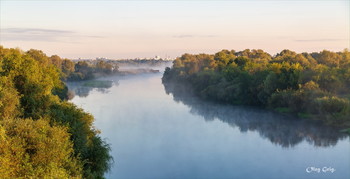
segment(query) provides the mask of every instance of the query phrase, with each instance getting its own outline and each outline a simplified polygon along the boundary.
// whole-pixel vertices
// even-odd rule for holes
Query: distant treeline
[[[116,60],[115,63],[119,66],[161,66],[168,63],[170,63],[172,62],[168,60],[164,60],[160,59],[159,60],[155,59],[129,59],[127,60]]]
[[[277,111],[297,114],[301,117],[321,120],[327,124],[341,126],[350,126],[350,52],[346,49],[341,52],[333,52],[325,50],[318,53],[298,53],[288,50],[284,50],[276,55],[272,56],[262,50],[250,50],[248,49],[243,51],[223,50],[213,55],[205,54],[192,55],[190,54],[185,54],[175,60],[172,68],[166,68],[163,78],[163,83],[176,82],[188,84],[198,96],[205,99],[234,104],[239,104],[261,106],[277,110]]]
[[[128,67],[156,67],[161,66],[168,63],[171,63],[171,61],[159,60],[153,59],[131,60],[90,60],[74,61],[67,59],[61,59],[58,55],[54,55],[49,58],[50,62],[55,65],[59,69],[60,69],[62,80],[67,81],[76,81],[89,80],[97,78],[102,76],[115,75],[120,75],[131,74],[136,73],[133,71],[119,71],[119,67],[127,66]],[[148,73],[153,71],[144,71],[144,73]]]
[[[109,146],[99,135],[99,131],[93,127],[94,117],[90,114],[85,112],[73,104],[64,100],[65,86],[61,78],[65,78],[70,75],[67,71],[71,73],[80,73],[80,67],[85,65],[75,64],[68,60],[62,60],[56,56],[48,57],[41,51],[37,50],[31,50],[24,52],[18,49],[11,49],[0,47],[0,178],[103,178],[105,172],[109,170],[112,159]],[[75,66],[78,70],[78,72],[73,71]],[[68,70],[66,64],[70,64]]]
[[[58,56],[56,55],[52,55],[54,56],[49,57],[49,61],[54,65],[61,71],[63,80],[72,81],[90,80],[101,76],[116,74],[120,71],[118,71],[118,66],[115,62],[111,61],[105,61],[101,60],[93,61],[83,61],[73,62],[72,60],[66,59],[62,59]]]

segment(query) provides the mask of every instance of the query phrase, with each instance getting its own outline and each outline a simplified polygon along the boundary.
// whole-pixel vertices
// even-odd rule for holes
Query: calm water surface
[[[115,77],[103,78],[108,83],[102,87],[90,86],[83,83],[72,83],[68,86],[77,94],[71,101],[94,115],[96,119],[95,126],[102,131],[102,136],[111,144],[112,152],[115,162],[110,172],[106,174],[106,178],[121,179],[161,179],[165,178],[182,179],[206,178],[211,179],[228,179],[239,178],[250,179],[311,178],[320,179],[324,178],[345,179],[350,179],[350,138],[334,129],[313,123],[303,121],[269,111],[247,107],[220,105],[201,101],[188,94],[185,89],[175,85],[162,85],[161,80],[162,74],[145,74],[119,78]],[[333,169],[333,174],[330,170],[322,171],[323,167]],[[311,173],[306,172],[307,168]]]

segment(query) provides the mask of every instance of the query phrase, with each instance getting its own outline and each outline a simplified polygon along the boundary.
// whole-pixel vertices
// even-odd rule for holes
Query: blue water
[[[248,107],[222,105],[201,101],[190,95],[181,87],[169,85],[165,86],[161,83],[161,74],[145,74],[126,77],[109,77],[101,80],[113,81],[113,85],[109,88],[91,88],[77,84],[70,84],[70,88],[77,93],[71,101],[96,116],[95,126],[102,131],[101,136],[111,144],[112,152],[115,162],[110,172],[106,174],[106,178],[121,179],[193,179],[197,178],[220,179],[252,179],[311,178],[320,179],[324,178],[345,179],[350,179],[350,138],[334,129],[314,123],[275,113],[270,111]]]

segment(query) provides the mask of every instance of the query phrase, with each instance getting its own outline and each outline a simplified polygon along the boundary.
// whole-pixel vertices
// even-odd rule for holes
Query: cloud
[[[105,36],[86,36],[84,37],[95,38],[105,38]]]
[[[195,36],[193,35],[174,35],[173,38],[192,38]]]
[[[0,30],[2,31],[0,32],[9,33],[26,33],[43,34],[68,34],[75,33],[72,31],[58,30],[48,29],[32,28],[5,28]]]
[[[175,35],[171,37],[176,38],[199,38],[197,37],[202,38],[200,37],[205,38],[218,37],[215,35],[193,35],[185,34],[183,35]]]
[[[301,42],[325,42],[340,41],[344,41],[347,39],[337,39],[333,38],[335,39],[329,38],[331,39],[299,39],[294,41]]]
[[[73,31],[54,29],[31,28],[30,28],[2,28],[4,29],[0,29],[1,39],[1,40],[6,41],[34,41],[55,42],[74,42],[78,40],[85,37],[90,38],[105,38],[102,36],[80,35],[79,36],[77,32]]]

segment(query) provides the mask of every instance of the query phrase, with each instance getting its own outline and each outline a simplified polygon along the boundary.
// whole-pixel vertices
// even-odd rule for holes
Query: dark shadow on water
[[[118,80],[113,80],[99,79],[97,80],[89,80],[74,82],[67,82],[66,85],[67,85],[70,92],[72,93],[70,99],[71,99],[76,95],[80,97],[87,97],[93,89],[101,93],[108,93],[109,91],[108,89],[115,85],[118,85]]]
[[[182,103],[190,107],[190,113],[201,116],[207,121],[211,121],[217,119],[226,123],[233,127],[237,127],[241,132],[254,131],[258,132],[261,137],[266,139],[275,144],[287,148],[295,146],[303,141],[307,141],[309,144],[320,147],[328,147],[336,145],[338,141],[348,137],[346,134],[339,132],[339,129],[323,125],[318,122],[304,119],[300,119],[290,116],[258,108],[243,106],[235,106],[222,104],[218,104],[201,100],[191,94],[191,90],[187,87],[183,85],[171,83],[164,84],[167,95],[172,94],[174,101]]]

